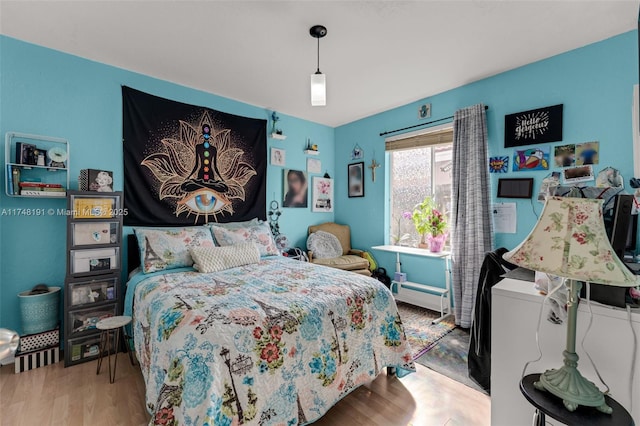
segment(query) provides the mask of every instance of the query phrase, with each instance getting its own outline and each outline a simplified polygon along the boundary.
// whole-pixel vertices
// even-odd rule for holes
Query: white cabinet
[[[535,338],[539,313],[543,298],[533,287],[533,283],[510,279],[505,279],[492,288],[491,341],[492,348],[491,371],[491,426],[531,425],[534,409],[524,398],[519,389],[519,383],[525,363],[538,357]],[[633,335],[627,312],[623,309],[592,303],[593,323],[585,342],[585,346],[611,390],[611,396],[631,412],[630,381],[633,351]],[[566,337],[566,323],[556,325],[546,320],[549,308],[545,304],[539,336],[543,357],[540,361],[529,366],[527,374],[543,372],[547,369],[561,367]],[[579,305],[577,331],[577,352],[580,357],[579,369],[583,375],[604,390],[580,344],[587,330],[590,317],[586,302],[582,301]],[[640,372],[637,372],[633,387],[633,408],[632,415],[636,420],[640,418]],[[640,312],[632,311],[631,320],[636,333],[640,338]],[[547,418],[548,424],[559,425],[555,420]],[[636,369],[640,369],[638,362],[640,354],[636,354]]]

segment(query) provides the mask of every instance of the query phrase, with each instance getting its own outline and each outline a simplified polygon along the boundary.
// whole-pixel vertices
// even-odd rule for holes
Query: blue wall
[[[323,168],[336,178],[335,221],[351,225],[354,247],[363,248],[384,243],[388,228],[385,222],[385,168],[384,141],[379,132],[416,124],[416,109],[424,102],[432,102],[434,119],[452,115],[457,109],[481,102],[489,105],[488,118],[490,155],[512,155],[512,149],[503,149],[504,114],[561,103],[565,104],[564,117],[564,144],[598,140],[601,145],[600,165],[596,166],[596,171],[609,165],[617,167],[627,179],[633,174],[631,120],[632,86],[638,82],[637,35],[634,31],[468,85],[334,129],[284,115],[280,124],[289,138],[283,142],[269,139],[268,145],[287,149],[287,167],[305,169],[304,143],[307,136],[320,145]],[[249,117],[268,118],[268,112],[260,108],[12,39],[0,35],[0,134],[15,131],[63,137],[70,141],[71,174],[73,185],[80,168],[105,168],[115,171],[115,189],[122,189],[121,107],[120,86],[125,85],[160,96]],[[16,294],[41,281],[51,285],[62,285],[65,268],[65,217],[13,217],[5,214],[0,219],[0,326],[20,329]],[[364,147],[366,164],[374,157],[383,165],[374,184],[367,168],[366,197],[348,199],[346,187],[346,174],[352,148],[357,143]],[[285,209],[281,220],[284,233],[297,245],[303,245],[306,225],[334,219],[332,214],[311,213],[309,209]],[[431,260],[406,256],[404,266],[413,281],[443,285],[441,266]],[[529,201],[519,201],[517,234],[496,234],[496,246],[513,247],[524,238],[536,220]],[[64,207],[64,200],[17,199],[1,194],[0,209]],[[269,166],[267,200],[282,198],[282,168]],[[376,252],[377,259],[390,271],[394,271],[394,256]],[[536,178],[536,189],[546,172],[510,173],[506,176]],[[535,203],[535,209],[540,212],[541,204]],[[494,189],[497,177],[492,175]]]
[[[365,150],[365,162],[369,164],[375,150],[377,161],[384,161],[384,139],[378,133],[415,124],[418,106],[428,101],[432,104],[432,119],[450,116],[458,109],[482,102],[490,107],[487,113],[490,156],[503,155],[513,157],[513,148],[504,149],[504,116],[511,113],[564,103],[564,143],[577,143],[596,140],[600,142],[600,164],[594,167],[596,172],[609,165],[618,168],[627,181],[633,175],[631,110],[633,87],[638,81],[638,51],[637,32],[633,31],[504,73],[336,128],[336,221],[350,224],[355,247],[364,248],[384,243],[388,230],[385,220],[385,179],[379,179],[373,184],[367,169],[366,194],[364,198],[347,198],[346,170],[352,148],[356,142]],[[495,245],[513,248],[526,236],[535,223],[536,219],[529,200],[516,201],[518,218],[517,234],[495,234]],[[405,255],[403,267],[412,281],[443,285],[441,267],[433,260],[413,259]],[[526,172],[509,172],[506,177],[535,177],[537,191],[541,181],[550,171]],[[380,263],[390,271],[395,269],[394,258],[391,254],[375,253]],[[497,175],[492,175],[492,194],[496,191]],[[543,205],[534,201],[534,208],[539,213]],[[382,175],[386,169],[384,164],[378,171]]]
[[[242,116],[268,119],[269,113],[264,109],[45,48],[0,35],[0,135],[13,131],[67,138],[70,144],[71,188],[76,189],[79,169],[90,168],[114,170],[115,190],[122,190],[123,184],[121,85],[126,85],[149,93],[178,101],[199,105]],[[52,285],[62,285],[65,273],[66,217],[37,217],[11,216],[6,213],[0,217],[0,326],[21,330],[16,294],[42,282]],[[285,141],[268,140],[268,151],[273,145],[287,150],[287,167],[306,170],[306,157],[303,153],[306,138],[310,137],[319,147],[323,170],[334,175],[334,128],[280,114],[280,126],[288,137]],[[312,213],[310,209],[284,209],[281,219],[281,229],[296,246],[304,244],[307,225],[333,220],[333,213]],[[11,198],[4,195],[4,181],[1,181],[0,209],[64,208],[65,200]],[[268,166],[267,200],[282,200],[283,168]]]

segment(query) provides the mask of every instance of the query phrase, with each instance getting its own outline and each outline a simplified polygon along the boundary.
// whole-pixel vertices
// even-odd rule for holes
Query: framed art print
[[[276,148],[272,147],[271,150],[271,156],[270,161],[271,165],[284,167],[286,164],[286,151],[283,149]]]
[[[333,179],[330,179],[318,177],[314,177],[313,180],[312,203],[312,212],[333,212],[334,204],[334,198]]]
[[[364,182],[364,162],[357,162],[359,163],[348,164],[348,197],[352,198],[355,197],[364,197],[365,193]]]
[[[511,114],[505,116],[505,140],[504,144],[505,148],[561,141],[563,140],[563,104]]]
[[[307,158],[307,172],[310,173],[317,174],[321,173],[321,168],[322,170],[321,164],[321,160],[313,158]]]

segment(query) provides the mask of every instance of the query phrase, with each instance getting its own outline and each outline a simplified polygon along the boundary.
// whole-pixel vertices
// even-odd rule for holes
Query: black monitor
[[[605,224],[612,248],[619,258],[623,259],[626,252],[630,251],[635,254],[637,239],[637,215],[632,215],[634,198],[632,195],[620,194],[615,196],[613,201],[614,205],[610,215],[605,216]]]

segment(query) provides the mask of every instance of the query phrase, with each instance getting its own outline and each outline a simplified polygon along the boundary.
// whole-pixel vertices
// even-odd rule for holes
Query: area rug
[[[486,393],[483,389],[469,378],[467,365],[469,344],[470,338],[469,331],[461,328],[456,328],[452,331],[444,336],[429,350],[416,359],[415,362],[431,369],[473,389],[481,392]]]
[[[453,317],[449,317],[442,321],[436,324],[431,324],[432,320],[440,316],[438,312],[400,302],[397,305],[407,338],[411,346],[413,355],[415,360],[435,346],[439,340],[452,331],[455,327],[455,323]]]

